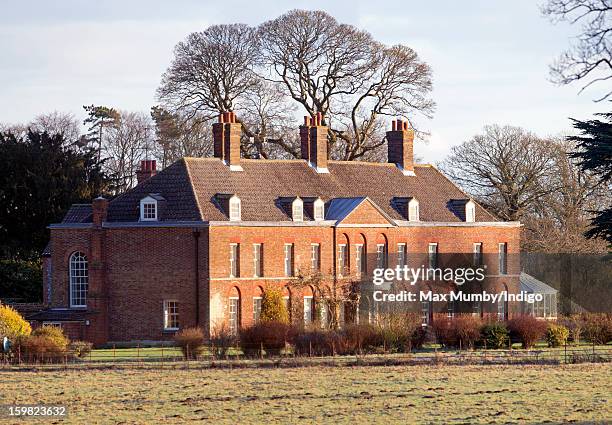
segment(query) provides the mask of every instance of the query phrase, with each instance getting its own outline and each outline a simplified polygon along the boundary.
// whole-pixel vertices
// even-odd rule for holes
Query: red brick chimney
[[[301,155],[318,173],[327,173],[328,160],[327,147],[327,143],[328,127],[322,124],[323,117],[321,113],[318,113],[313,117],[304,116],[304,123],[300,128],[301,151]]]
[[[109,201],[101,196],[93,200],[92,205],[92,209],[93,223],[95,228],[101,228],[103,222],[107,220],[107,216],[108,208]]]
[[[157,174],[156,167],[156,160],[142,160],[140,169],[136,171],[137,183],[140,184],[145,181]]]
[[[240,141],[242,125],[236,122],[235,112],[223,112],[219,117],[218,122],[213,124],[214,156],[223,160],[225,164],[230,166],[230,170],[235,171],[242,171],[240,164]]]
[[[388,148],[388,162],[396,164],[398,168],[402,171],[404,175],[414,176],[413,144],[414,138],[414,131],[409,127],[409,123],[400,119],[392,121],[392,130],[386,133]]]

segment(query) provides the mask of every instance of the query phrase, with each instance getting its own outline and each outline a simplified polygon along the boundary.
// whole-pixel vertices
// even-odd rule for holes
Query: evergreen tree
[[[581,133],[577,136],[572,136],[568,138],[578,144],[579,150],[570,155],[578,160],[578,164],[583,170],[591,173],[599,179],[599,183],[612,192],[612,113],[596,114],[604,120],[595,119],[587,121],[572,120],[576,129]],[[605,239],[612,247],[612,204],[598,211],[593,211],[592,227],[584,234],[590,238],[598,237]]]

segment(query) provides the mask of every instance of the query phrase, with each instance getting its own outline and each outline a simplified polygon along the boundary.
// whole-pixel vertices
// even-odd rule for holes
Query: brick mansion
[[[520,267],[517,261],[520,241],[520,223],[499,221],[432,166],[413,163],[413,132],[405,121],[395,120],[387,133],[388,163],[328,160],[328,129],[321,116],[307,117],[299,128],[302,160],[243,159],[240,154],[241,125],[229,111],[213,124],[214,158],[184,158],[157,172],[155,160],[142,161],[137,186],[111,200],[100,197],[87,204],[73,205],[61,223],[50,224],[50,241],[43,255],[45,309],[30,317],[33,322],[60,324],[71,338],[89,340],[98,345],[117,342],[170,340],[178,329],[200,325],[207,336],[222,325],[234,332],[257,321],[263,292],[269,287],[281,290],[294,322],[326,321],[325,304],[316,287],[290,285],[300,276],[317,271],[327,285],[341,285],[368,278],[374,268],[402,266],[420,256],[431,263],[455,253],[492,258],[483,286],[494,292],[518,292]],[[364,293],[358,307],[348,304],[340,309],[342,322],[375,321],[379,306]],[[453,314],[466,311],[444,302],[418,303],[414,307],[427,325],[436,311]],[[476,305],[469,307],[469,313],[507,316],[512,309],[506,304]],[[433,291],[451,291],[453,284],[433,286]]]

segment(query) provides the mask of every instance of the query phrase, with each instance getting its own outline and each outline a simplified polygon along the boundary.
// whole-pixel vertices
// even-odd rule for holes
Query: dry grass
[[[606,422],[612,419],[609,388],[612,366],[608,364],[581,364],[558,366],[456,366],[360,367],[346,368],[312,367],[289,369],[100,370],[49,372],[0,372],[0,404],[67,404],[69,413],[65,423],[178,423],[195,420],[217,423],[352,423],[541,423],[547,420],[554,422]]]

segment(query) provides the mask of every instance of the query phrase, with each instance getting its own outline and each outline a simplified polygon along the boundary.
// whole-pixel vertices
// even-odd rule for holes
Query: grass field
[[[612,420],[612,408],[609,400],[612,365],[608,363],[553,366],[436,366],[388,367],[315,367],[284,369],[201,369],[181,370],[140,369],[45,372],[0,372],[0,404],[67,404],[69,416],[58,423],[179,423],[196,420],[213,423],[409,423],[479,423],[606,422]]]

